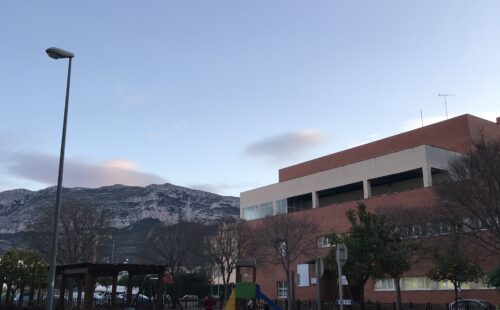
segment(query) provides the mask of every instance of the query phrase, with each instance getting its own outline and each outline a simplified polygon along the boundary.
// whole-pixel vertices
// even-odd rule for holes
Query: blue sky
[[[232,195],[256,187],[276,182],[279,168],[394,134],[420,126],[420,110],[427,125],[445,117],[443,100],[437,93],[450,93],[456,95],[448,98],[449,117],[469,113],[492,120],[500,114],[500,1],[404,1],[400,0],[330,1],[214,1],[7,1],[0,1],[0,191],[18,188],[39,189],[56,184],[67,61],[49,59],[43,50],[55,45],[74,52],[64,184],[70,187],[80,186],[91,187],[114,184],[142,185],[167,182]]]

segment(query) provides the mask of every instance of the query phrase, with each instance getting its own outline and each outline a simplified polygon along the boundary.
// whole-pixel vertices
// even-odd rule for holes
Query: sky
[[[36,190],[56,185],[68,60],[53,60],[44,51],[52,45],[75,53],[73,61],[64,178],[65,187],[96,187],[116,184],[139,185],[170,183],[237,197],[240,192],[278,182],[278,169],[421,126],[421,111],[424,125],[446,118],[444,101],[438,94],[454,94],[447,98],[448,117],[469,113],[494,121],[500,114],[500,1],[422,0],[327,0],[305,1],[285,0],[235,0],[67,1],[3,0],[0,7],[0,191],[22,188]]]

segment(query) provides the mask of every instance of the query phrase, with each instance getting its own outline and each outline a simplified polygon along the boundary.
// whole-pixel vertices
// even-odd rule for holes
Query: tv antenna
[[[424,127],[423,116],[423,112],[424,111],[420,110],[421,125],[421,127]]]
[[[448,119],[447,106],[447,97],[450,96],[455,96],[452,94],[438,94],[439,97],[443,97],[444,98],[445,110],[446,115],[446,119]]]

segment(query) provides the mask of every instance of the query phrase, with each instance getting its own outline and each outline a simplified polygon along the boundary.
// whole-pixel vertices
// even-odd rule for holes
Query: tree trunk
[[[225,305],[225,301],[230,297],[228,296],[229,290],[229,285],[227,282],[225,285],[224,283],[223,293],[223,297],[224,298],[220,299],[220,295],[219,298],[221,302],[221,305]]]
[[[37,292],[36,299],[38,305],[41,301],[42,299],[42,286],[40,285],[38,285],[37,290]]]
[[[400,278],[399,276],[394,278],[394,282],[396,291],[396,310],[400,310],[402,309],[401,298],[401,291],[400,282]]]
[[[17,290],[17,286],[16,289],[12,290],[11,291],[10,299],[9,304],[9,305],[13,305],[14,303],[15,294]]]
[[[455,282],[453,282],[454,286],[455,300],[454,305],[454,309],[457,310],[458,308],[458,284]]]
[[[224,305],[226,300],[229,298],[228,293],[229,289],[230,273],[229,274],[228,272],[227,277],[224,281],[223,298],[221,301],[222,305]],[[220,299],[220,296],[219,297]]]
[[[293,279],[291,273],[292,272],[290,268],[287,273],[287,295],[288,305],[287,310],[293,310],[293,296],[292,292],[293,288]]]
[[[368,280],[363,280],[360,287],[360,309],[363,310],[365,309],[364,295],[364,291],[365,285],[367,281]]]
[[[18,306],[22,307],[24,302],[24,292],[25,288],[24,284],[21,284],[19,296],[18,302]]]
[[[35,289],[33,285],[30,285],[30,289],[29,296],[28,305],[31,305],[33,302],[34,297],[34,293]]]

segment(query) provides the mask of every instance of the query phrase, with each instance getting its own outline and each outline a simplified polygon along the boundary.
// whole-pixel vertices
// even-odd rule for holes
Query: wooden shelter
[[[88,310],[93,309],[95,284],[98,277],[112,277],[111,309],[115,308],[117,282],[119,272],[128,272],[127,297],[127,305],[129,306],[133,304],[132,291],[132,275],[143,275],[150,274],[157,275],[158,280],[157,296],[162,296],[164,291],[164,285],[163,280],[166,266],[162,265],[121,264],[107,264],[85,263],[75,263],[77,264],[58,265],[56,268],[56,276],[61,276],[60,287],[59,309],[64,309],[64,298],[67,287],[66,286],[67,279],[76,279],[78,291],[76,307],[79,309],[81,308],[82,295],[82,288],[85,295],[83,309]],[[156,298],[160,307],[163,306],[163,298]]]

